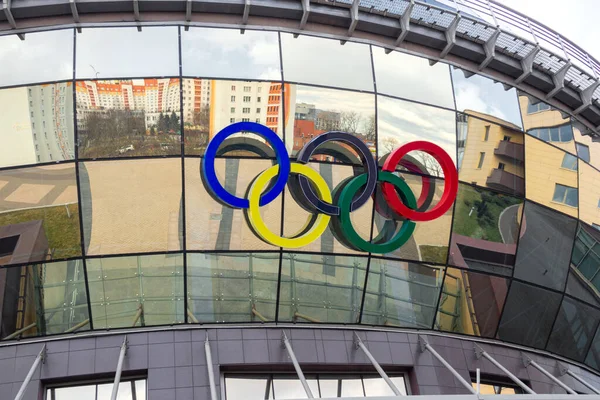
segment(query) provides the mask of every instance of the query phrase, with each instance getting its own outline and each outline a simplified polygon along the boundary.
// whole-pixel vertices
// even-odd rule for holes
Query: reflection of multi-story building
[[[201,112],[206,107],[210,106],[211,91],[212,81],[204,79],[182,79],[183,105],[183,117],[185,123],[194,124],[194,116]]]
[[[48,162],[74,158],[74,127],[72,122],[73,110],[73,99],[72,86],[70,82],[28,87],[28,94],[32,133],[35,153],[37,162]]]
[[[525,192],[524,171],[523,163],[524,157],[523,136],[518,127],[493,116],[467,110],[465,114],[460,115],[457,122],[458,140],[458,165],[460,177],[463,181],[523,196]]]

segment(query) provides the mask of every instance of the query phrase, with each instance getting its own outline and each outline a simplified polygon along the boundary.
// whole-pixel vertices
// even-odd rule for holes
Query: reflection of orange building
[[[293,148],[294,153],[298,151],[308,142],[313,138],[320,135],[326,131],[322,130],[315,129],[315,122],[312,120],[301,120],[297,119],[294,123]]]

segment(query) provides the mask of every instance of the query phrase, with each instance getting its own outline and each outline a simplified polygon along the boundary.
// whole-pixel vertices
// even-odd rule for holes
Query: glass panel
[[[600,224],[600,207],[597,206],[600,204],[600,171],[581,161],[579,164],[580,171],[579,172],[579,218],[583,221],[589,224]]]
[[[4,300],[1,306],[0,337],[6,339],[9,335],[13,338],[58,334],[70,331],[81,331],[89,329],[89,321],[83,264],[80,260],[68,261],[0,269],[0,279],[4,296]],[[23,329],[21,334],[14,335],[14,333]]]
[[[136,256],[88,259],[86,263],[88,271],[90,296],[93,322],[96,329],[174,324],[184,322],[183,256],[179,254]]]
[[[437,315],[436,328],[443,331],[453,332],[485,337],[493,337],[496,331],[508,289],[508,279],[457,269],[449,268],[446,273]]]
[[[285,81],[314,84],[369,91],[373,91],[373,77],[369,45],[347,42],[342,46],[338,40],[326,39],[302,35],[296,38],[291,34],[281,33],[281,40],[284,74]]]
[[[595,330],[600,320],[600,311],[575,300],[565,297],[563,301],[555,323],[548,343],[547,350],[578,361],[583,361],[585,357],[585,353],[595,333]]]
[[[71,82],[12,88],[0,90],[0,106],[2,110],[0,114],[0,139],[3,144],[0,150],[0,167],[56,161],[69,160],[74,158],[73,92]]]
[[[182,50],[182,67],[184,76],[226,78],[273,80],[281,80],[278,34],[273,32],[245,30],[242,35],[238,29],[219,29],[190,27],[189,30],[181,30]]]
[[[572,130],[577,144],[581,143],[582,145],[586,146],[589,153],[587,156],[588,158],[584,160],[589,163],[596,168],[600,170],[600,148],[597,144],[592,141],[592,136],[582,135],[580,130],[580,126],[574,123],[572,126]]]
[[[543,348],[550,333],[554,319],[560,305],[561,294],[552,292],[525,284],[514,280],[511,285],[498,331],[498,338],[504,340],[527,346],[538,348]]]
[[[0,265],[40,261],[73,257],[81,255],[78,203],[75,170],[74,163],[43,166],[21,169],[5,170],[0,172],[0,243]]]
[[[225,376],[225,386],[226,400],[264,400],[265,398],[268,381],[268,377],[259,375],[255,376],[250,376],[246,375],[245,377],[233,377]]]
[[[79,138],[79,158],[91,158],[173,155],[181,153],[180,142],[181,138],[180,115],[180,80],[173,78],[143,79],[112,81],[80,81],[76,83],[77,122]]]
[[[82,386],[66,387],[50,389],[47,390],[47,400],[75,400],[73,399],[82,400],[96,400],[96,385],[89,385],[87,386]],[[54,397],[51,397],[49,392],[52,390],[54,391]]]
[[[133,396],[132,389],[132,382],[119,382],[119,389],[117,395],[117,400],[136,400],[145,398],[145,392],[138,397],[138,394],[136,390],[136,397]],[[108,383],[106,384],[98,385],[97,395],[96,400],[111,400],[112,392],[114,384],[112,383]],[[88,400],[86,399],[78,399],[76,400]]]
[[[403,259],[445,264],[448,256],[448,246],[452,222],[452,206],[445,214],[431,221],[417,222],[413,234],[401,247],[390,253],[385,256]],[[423,177],[403,172],[399,174],[408,185],[420,205],[421,209],[430,210],[438,204],[442,194],[444,182],[440,179]],[[388,240],[396,234],[402,226],[404,220],[388,207],[384,199],[382,191],[378,188],[376,195],[376,203],[373,234],[374,238],[372,242],[382,243]],[[429,189],[423,184],[429,180]]]
[[[350,378],[343,378],[341,384],[341,397],[364,397],[364,392],[362,382],[363,381],[359,378],[354,379]]]
[[[190,311],[199,323],[210,322],[227,322],[274,321],[275,313],[279,264],[279,253],[195,254],[189,253],[188,258],[188,296]]]
[[[524,168],[524,155],[523,134],[515,128],[492,123],[474,117],[477,113],[468,110],[468,114],[457,114],[457,129],[459,133],[458,145],[459,159],[459,177],[461,181],[469,182],[481,186],[485,186],[519,196],[525,195]],[[488,140],[482,140],[487,132]]]
[[[290,96],[292,107],[290,116],[293,120],[293,139],[286,129],[286,144],[292,155],[296,155],[303,147],[308,142],[315,137],[330,131],[341,131],[349,133],[357,137],[366,144],[370,151],[375,154],[375,141],[376,135],[375,128],[375,96],[371,94],[345,91],[300,85],[290,84],[286,95]],[[311,158],[315,160],[332,161],[346,163],[350,163],[349,161],[338,159],[331,155],[321,154]],[[344,149],[351,148],[354,155],[358,154],[351,146],[343,145]],[[336,146],[341,146],[338,142]]]
[[[182,193],[181,182],[181,161],[177,159],[147,159],[145,160],[133,160],[90,162],[79,163],[80,172],[83,220],[86,254],[90,255],[162,251],[175,251],[181,248],[182,233],[181,212]]]
[[[587,354],[585,359],[585,363],[595,369],[600,369],[600,329],[597,329],[596,333],[591,346]]]
[[[338,394],[339,379],[325,378],[319,377],[320,397],[323,398],[334,398],[339,397]]]
[[[522,129],[521,113],[520,112],[516,89],[511,89],[506,91],[501,83],[495,83],[491,79],[478,75],[473,75],[467,78],[464,71],[460,69],[452,67],[451,70],[454,88],[457,110],[464,111],[469,110],[478,113],[477,116],[489,119],[500,124],[507,125],[515,129]]]
[[[600,242],[600,231],[590,226],[580,223],[576,238],[570,265],[568,282],[566,290],[567,294],[594,305],[600,307],[600,285],[597,281],[600,270],[600,256],[597,251],[589,249],[598,247],[595,245]]]
[[[577,171],[563,168],[561,166],[566,153],[558,149],[530,136],[525,135],[525,156],[527,160],[526,177],[526,194],[527,198],[571,216],[577,217],[578,213],[575,193],[570,193],[567,197],[566,190],[564,194],[556,193],[555,188],[559,185],[577,189],[578,185]]]
[[[294,197],[289,189],[289,182],[285,192],[284,213],[284,236],[289,237],[294,237],[307,228],[307,223],[317,215],[316,211],[307,211],[299,204],[300,200]],[[343,244],[347,236],[342,228],[336,229],[334,221],[330,221],[328,227],[318,239],[300,249],[304,251],[345,253],[350,254],[365,253],[352,248],[350,244]],[[327,163],[309,163],[311,167],[319,172],[327,184],[333,194],[347,178],[356,176],[362,173],[364,168],[338,165]],[[370,240],[373,208],[372,197],[360,208],[350,213],[350,217],[353,229],[365,240]]]
[[[456,161],[456,136],[455,113],[441,109],[410,102],[378,96],[377,101],[378,114],[377,137],[378,155],[380,159],[403,144],[417,140],[424,140],[429,141],[441,147],[447,152],[451,159]],[[418,155],[426,164],[431,176],[441,176],[441,170],[438,163],[425,155]],[[420,151],[414,154],[422,154]]]
[[[362,324],[431,329],[435,315],[435,308],[440,295],[443,273],[443,267],[431,267],[426,265],[371,258],[363,315]]]
[[[523,119],[524,129],[528,134],[535,136],[545,141],[549,142],[565,151],[575,154],[575,143],[573,139],[573,134],[569,118],[564,118],[560,111],[539,100],[527,95],[519,91],[519,101]],[[525,112],[528,106],[534,99],[537,103],[538,111],[534,113]]]
[[[256,235],[248,224],[245,218],[244,210],[234,209],[227,205],[223,205],[213,199],[202,183],[201,175],[200,158],[187,158],[185,164],[186,196],[186,219],[187,229],[186,233],[187,249],[198,250],[271,250],[278,248],[264,242]],[[269,160],[221,158],[216,160],[216,173],[222,185],[231,193],[241,197],[246,197],[247,189],[252,181],[272,164]],[[261,208],[261,215],[267,226],[272,232],[279,233],[281,228],[282,194],[272,202]]]
[[[515,261],[516,245],[518,239],[523,208],[523,201],[517,198],[484,190],[460,183],[456,202],[450,252],[449,264],[467,268],[509,276],[512,276],[512,267]]]
[[[380,377],[363,377],[363,383],[366,397],[375,396],[395,396],[393,392],[387,383]],[[402,395],[406,395],[406,389],[405,385],[404,378],[400,377],[389,377],[395,385],[400,391]]]
[[[514,277],[553,289],[562,291],[566,280],[571,253],[577,226],[576,220],[542,207],[533,203],[527,202],[525,206],[525,213],[522,225],[521,234],[515,267]]]
[[[576,142],[577,152],[579,157],[583,160],[589,163],[590,161],[590,153],[589,148],[588,146],[577,143]]]
[[[275,376],[273,382],[274,397],[276,400],[285,399],[299,399],[307,397],[305,392],[301,382],[296,375],[286,378]],[[319,390],[317,379],[306,375],[306,380],[314,396],[318,396]]]
[[[563,168],[569,169],[572,170],[577,170],[577,158],[571,154],[565,153],[564,156],[561,166]]]
[[[197,79],[183,79],[183,95],[185,142],[185,153],[193,155],[203,155],[208,143],[219,131],[235,122],[255,122],[266,126],[283,138],[284,117],[282,103],[282,84],[274,82],[235,81]],[[267,142],[263,137],[247,132],[239,132],[229,137],[228,144],[234,149],[222,154],[229,156],[249,156],[276,157],[269,146],[267,150],[269,155],[258,154],[252,150],[250,141],[257,140],[257,144],[261,150]],[[287,105],[285,120],[289,122],[290,109]],[[221,145],[223,151],[225,145]],[[286,90],[290,89],[287,84]]]
[[[73,29],[66,29],[26,34],[26,40],[22,40],[16,35],[6,35],[0,37],[0,65],[0,78],[1,86],[17,85],[26,83],[54,81],[72,79],[73,73]],[[2,106],[3,114],[6,110]]]
[[[294,253],[283,253],[279,311],[279,321],[341,323],[358,323],[367,263],[367,257],[335,256],[330,256]]]
[[[179,62],[178,27],[146,27],[140,31],[135,27],[86,28],[81,32],[77,34],[76,43],[76,78],[81,79],[106,79],[132,77],[154,77],[179,76]]]
[[[439,106],[454,109],[454,101],[448,64],[440,63],[430,66],[427,59],[410,55],[395,51],[385,55],[385,49],[378,47],[372,47],[375,72],[378,93],[395,96]]]

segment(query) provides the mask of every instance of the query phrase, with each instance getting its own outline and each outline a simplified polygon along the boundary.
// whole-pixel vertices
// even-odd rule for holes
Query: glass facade
[[[600,230],[600,149],[575,123],[548,104],[482,76],[471,75],[441,62],[431,66],[426,59],[365,44],[278,32],[170,26],[151,26],[139,31],[134,27],[88,27],[29,34],[24,42],[13,36],[0,36],[0,47],[10,48],[0,79],[0,141],[0,280],[4,295],[0,299],[0,337],[8,340],[78,331],[180,324],[269,323],[277,322],[347,324],[436,330],[503,340],[554,352],[597,368],[600,363]],[[380,170],[390,152],[409,142],[422,139],[443,148],[458,171],[459,187],[454,206],[434,220],[417,222],[412,235],[400,249],[366,252],[348,245],[333,222],[314,242],[299,247],[268,244],[257,235],[244,210],[223,205],[204,185],[208,144],[223,129],[235,123],[261,123],[283,141],[287,156],[296,162],[305,144],[329,131],[346,131],[368,151],[361,156],[352,145],[323,145],[305,161],[336,197],[350,178],[364,173],[366,162],[374,161]],[[274,147],[253,131],[240,130],[215,155],[215,175],[225,190],[243,199],[250,192],[257,176],[279,162]],[[447,183],[440,162],[426,152],[412,151],[394,173],[416,197],[419,211],[431,211],[442,198]],[[288,237],[302,235],[316,214],[289,184],[279,197],[260,208],[260,216],[271,233]],[[354,231],[363,241],[379,243],[394,236],[407,221],[390,210],[380,189],[349,215]],[[321,393],[349,396],[356,392],[382,394],[380,387],[360,375],[343,381],[314,375],[313,382]],[[286,398],[291,390],[283,381],[270,385],[274,398]],[[46,62],[48,69],[31,67]]]

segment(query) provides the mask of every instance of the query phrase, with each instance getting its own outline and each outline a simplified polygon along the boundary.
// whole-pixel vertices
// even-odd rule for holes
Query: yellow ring
[[[279,236],[270,231],[262,219],[259,205],[260,197],[271,180],[274,177],[278,174],[279,166],[274,165],[260,174],[253,182],[248,192],[249,207],[247,210],[247,217],[255,232],[266,242],[279,247],[292,248],[299,248],[307,245],[318,239],[323,232],[327,229],[331,216],[324,214],[318,214],[311,228],[302,235],[290,238]],[[314,170],[305,164],[291,163],[291,172],[302,175],[309,179],[314,185],[320,198],[325,202],[332,203],[332,196],[328,186],[324,179]]]

